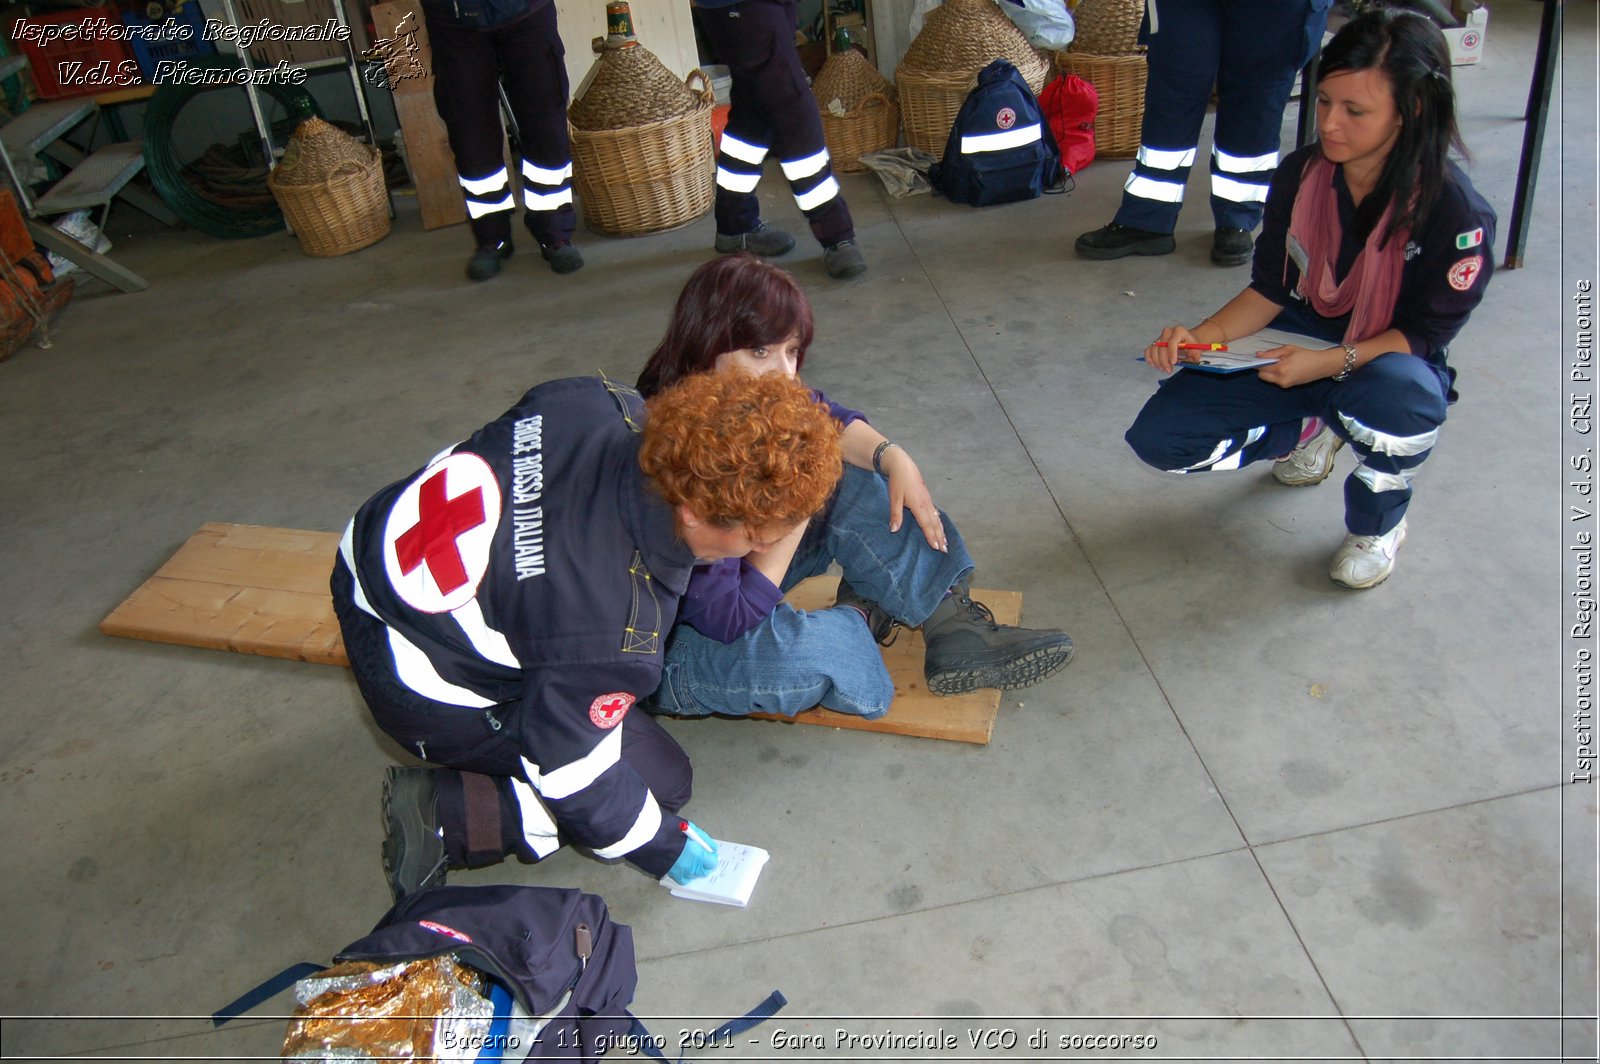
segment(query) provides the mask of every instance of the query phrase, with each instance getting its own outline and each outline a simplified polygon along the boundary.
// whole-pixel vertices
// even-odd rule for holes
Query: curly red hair
[[[638,462],[663,499],[673,506],[683,505],[717,527],[770,528],[797,524],[822,508],[843,473],[839,426],[808,388],[780,374],[757,375],[737,369],[691,375],[649,400]]]

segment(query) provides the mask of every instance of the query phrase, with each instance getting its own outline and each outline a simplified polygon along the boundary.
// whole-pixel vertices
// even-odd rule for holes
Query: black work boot
[[[434,769],[395,766],[387,769],[382,794],[382,807],[385,825],[385,837],[382,847],[383,864],[394,901],[398,902],[413,892],[445,882],[447,861],[442,829],[437,822],[438,796]]]
[[[1088,260],[1110,260],[1132,255],[1164,255],[1174,251],[1176,245],[1172,234],[1147,231],[1111,223],[1100,229],[1079,235],[1075,243],[1076,254]]]
[[[863,255],[853,240],[843,240],[825,249],[823,259],[825,270],[832,279],[846,279],[864,274],[868,267]]]
[[[513,254],[513,245],[509,238],[496,245],[485,245],[477,248],[469,261],[466,272],[470,280],[483,281],[492,278],[500,273],[502,262]]]
[[[569,274],[583,267],[584,261],[578,249],[569,242],[548,246],[541,245],[541,256],[549,263],[552,271],[557,274]]]
[[[753,229],[741,234],[717,234],[714,243],[715,250],[720,253],[745,251],[764,257],[776,257],[785,254],[794,248],[796,240],[788,233],[768,227],[764,221],[758,221]]]
[[[880,645],[889,646],[896,640],[899,622],[877,603],[860,595],[842,576],[838,585],[835,606],[851,606],[863,613],[874,640]]]
[[[1219,227],[1214,232],[1214,237],[1210,255],[1211,261],[1217,266],[1236,266],[1248,264],[1252,258],[1253,248],[1253,237],[1249,230],[1232,227]]]
[[[929,689],[937,695],[961,694],[981,688],[1018,689],[1041,681],[1071,662],[1074,646],[1066,633],[1053,629],[1036,630],[997,624],[987,606],[972,600],[965,585],[954,588],[922,626],[926,646],[925,676]]]

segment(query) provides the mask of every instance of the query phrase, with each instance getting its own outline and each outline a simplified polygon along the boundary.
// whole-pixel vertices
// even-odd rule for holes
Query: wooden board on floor
[[[109,635],[348,666],[327,585],[341,537],[337,533],[207,522],[159,570],[101,622],[100,630]],[[872,722],[817,707],[791,719],[800,723],[985,744],[990,740],[1001,693],[987,689],[960,696],[935,696],[923,682],[923,643],[920,631],[901,630],[894,644],[882,652],[897,689],[889,714]],[[825,608],[834,602],[837,577],[829,575],[806,580],[788,596],[801,609]],[[1018,623],[1021,606],[1020,591],[974,591],[1002,623]],[[762,719],[787,719],[759,714]]]
[[[335,533],[207,522],[160,569],[100,623],[101,632],[111,635],[339,665],[348,665],[327,585],[341,537]]]

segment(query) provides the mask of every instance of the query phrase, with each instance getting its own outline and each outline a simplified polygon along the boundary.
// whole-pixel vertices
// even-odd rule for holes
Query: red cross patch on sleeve
[[[597,697],[590,705],[589,714],[592,723],[599,728],[609,730],[621,722],[629,709],[636,700],[636,696],[626,692],[616,692]]]
[[[1475,255],[1456,262],[1450,269],[1448,275],[1448,281],[1452,288],[1464,292],[1471,289],[1481,271],[1483,260],[1482,255]]]

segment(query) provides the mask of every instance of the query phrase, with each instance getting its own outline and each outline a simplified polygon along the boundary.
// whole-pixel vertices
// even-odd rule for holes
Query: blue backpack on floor
[[[929,176],[933,185],[951,201],[980,206],[1037,198],[1041,193],[1066,191],[1066,177],[1055,137],[1024,77],[1010,61],[997,58],[979,73],[977,83],[964,102],[951,129],[942,161],[934,165]]]
[[[403,898],[379,921],[373,932],[336,954],[335,962],[368,961],[385,965],[449,954],[490,977],[489,997],[494,1015],[487,1034],[475,1036],[478,1062],[566,1061],[572,1064],[594,1064],[611,1049],[665,1060],[666,1038],[654,1036],[628,1011],[637,981],[631,928],[612,920],[602,898],[570,888],[487,885],[430,887]],[[306,977],[321,974],[321,965],[306,963],[290,967],[217,1012],[212,1019],[218,1027]],[[787,1001],[776,990],[755,1009],[694,1040],[719,1046],[776,1013]],[[343,1047],[322,1056],[296,1059],[344,1059]],[[701,1048],[686,1041],[678,1049]]]

